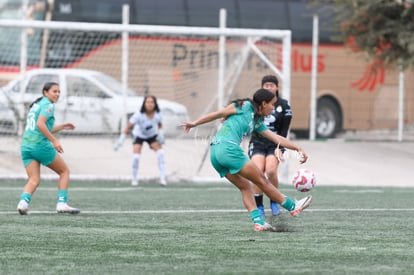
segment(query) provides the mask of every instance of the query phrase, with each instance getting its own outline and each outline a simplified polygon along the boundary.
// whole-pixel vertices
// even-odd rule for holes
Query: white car
[[[38,69],[30,71],[7,84],[0,91],[0,132],[18,132],[18,121],[25,117],[24,113],[30,103],[42,95],[43,85],[47,82],[59,82],[61,92],[59,101],[55,104],[55,113],[56,123],[71,122],[77,126],[73,133],[94,133],[98,134],[105,133],[120,133],[121,125],[124,114],[131,115],[136,111],[140,109],[143,101],[144,96],[138,96],[133,90],[128,90],[126,100],[124,100],[121,82],[101,72],[79,69]],[[176,102],[156,98],[163,117],[163,128],[166,136],[174,137],[183,133],[180,123],[188,120],[188,113],[185,106]],[[23,84],[23,92],[20,91]]]

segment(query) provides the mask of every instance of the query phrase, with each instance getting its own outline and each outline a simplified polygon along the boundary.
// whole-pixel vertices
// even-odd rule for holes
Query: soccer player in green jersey
[[[303,149],[283,137],[276,134],[267,128],[263,121],[263,117],[268,115],[273,111],[276,100],[275,93],[264,89],[260,89],[255,92],[253,99],[239,99],[234,101],[226,107],[218,111],[212,112],[203,116],[192,122],[183,122],[182,126],[187,133],[191,128],[218,119],[225,119],[223,124],[217,133],[212,139],[210,147],[210,159],[213,166],[221,177],[225,177],[237,187],[241,191],[243,203],[248,211],[253,222],[255,231],[270,231],[275,229],[270,224],[266,223],[257,208],[250,182],[255,184],[272,200],[278,203],[284,208],[289,211],[292,216],[296,216],[310,205],[313,197],[309,196],[297,201],[295,201],[283,194],[266,178],[264,174],[248,156],[244,152],[240,144],[243,138],[255,131],[275,143],[286,148],[297,151],[301,157],[300,162],[303,163],[307,161],[307,156]]]
[[[30,109],[27,115],[26,126],[23,136],[21,146],[21,157],[28,176],[27,184],[24,187],[17,208],[18,212],[23,215],[27,215],[29,211],[29,205],[33,194],[36,190],[40,183],[40,169],[41,165],[47,166],[59,175],[56,211],[59,213],[66,213],[77,214],[81,211],[76,208],[70,207],[67,203],[69,180],[69,170],[63,159],[58,153],[63,153],[62,143],[52,134],[62,130],[72,130],[76,127],[70,123],[66,123],[59,125],[54,125],[55,120],[54,113],[54,104],[58,101],[60,94],[59,84],[53,82],[49,82],[44,85],[42,92],[43,96],[38,98],[30,105]]]
[[[249,144],[248,155],[260,169],[264,172],[271,183],[277,188],[279,187],[278,168],[281,161],[283,161],[283,153],[285,149],[265,138],[257,132],[253,132]],[[276,95],[276,100],[274,110],[268,115],[264,117],[264,122],[268,129],[275,133],[284,137],[287,137],[292,117],[292,113],[288,101],[279,96],[279,82],[276,76],[272,75],[267,75],[262,78],[262,88],[266,89],[272,92]],[[263,218],[265,217],[265,208],[263,202],[263,192],[257,185],[253,185],[253,187],[256,204]],[[280,214],[279,204],[271,200],[270,203],[271,212],[273,216]]]

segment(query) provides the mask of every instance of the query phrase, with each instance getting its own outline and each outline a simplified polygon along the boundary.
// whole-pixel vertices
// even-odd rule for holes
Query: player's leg
[[[36,190],[40,183],[40,164],[39,162],[35,160],[31,160],[30,162],[26,162],[23,158],[24,164],[28,163],[25,169],[28,176],[28,180],[26,184],[23,189],[17,208],[18,212],[22,215],[27,215],[29,211],[29,205],[33,194]]]
[[[257,209],[256,204],[254,200],[253,194],[250,182],[248,180],[237,174],[232,175],[232,174],[227,173],[226,178],[231,182],[240,190],[242,198],[243,203],[247,210],[250,212],[256,209]]]
[[[226,178],[236,186],[240,190],[242,197],[242,201],[249,213],[250,217],[254,223],[254,231],[264,231],[273,230],[272,226],[264,221],[264,219],[261,214],[257,208],[256,203],[254,199],[252,188],[250,181],[244,178],[238,174],[233,174],[227,173]]]
[[[263,218],[265,218],[265,211],[263,201],[263,192],[257,185],[253,184],[252,183],[253,187],[254,196],[257,207]],[[255,163],[259,170],[264,172],[265,170],[265,155],[260,153],[256,153],[251,156],[251,160]]]
[[[266,148],[265,144],[258,142],[254,142],[250,141],[249,146],[248,154],[251,160],[256,164],[259,169],[263,172],[265,171],[265,166]],[[265,209],[263,203],[263,191],[256,185],[252,183],[254,194],[255,199],[257,207],[263,218],[264,220],[265,216]]]
[[[79,209],[72,207],[67,204],[68,198],[68,190],[69,186],[70,174],[68,167],[63,159],[60,155],[56,155],[54,161],[47,166],[59,175],[58,186],[57,200],[56,211],[59,213],[65,213],[76,214],[81,213]]]
[[[269,154],[271,155],[266,156],[265,165],[265,172],[269,181],[277,188],[279,187],[278,170],[279,162],[277,158],[276,158],[274,154]],[[270,200],[270,205],[271,211],[273,216],[279,215],[280,211],[278,203],[272,200]]]
[[[144,140],[138,137],[134,137],[133,144],[133,148],[132,167],[132,178],[131,185],[134,186],[138,186],[139,181],[138,177],[139,163],[141,155],[142,145]]]
[[[211,145],[210,150],[210,160],[212,165],[221,177],[225,177],[237,187],[241,191],[243,203],[248,211],[250,216],[254,223],[254,231],[272,230],[272,225],[266,224],[257,208],[254,198],[251,184],[247,179],[240,176],[239,173],[243,166],[251,160],[244,154],[243,149],[238,145],[230,143],[220,143]]]
[[[157,141],[155,137],[154,136],[154,140],[150,145],[151,149],[152,149],[156,152],[158,163],[159,170],[160,174],[160,185],[165,186],[167,185],[166,176],[166,169],[164,152],[162,149],[162,145]]]
[[[274,201],[280,204],[284,208],[289,211],[292,216],[296,216],[302,211],[309,206],[312,200],[312,196],[308,196],[298,201],[294,201],[289,197],[284,195],[266,179],[264,175],[251,160],[242,167],[239,173],[242,176],[246,178],[255,184],[258,185],[261,190]]]

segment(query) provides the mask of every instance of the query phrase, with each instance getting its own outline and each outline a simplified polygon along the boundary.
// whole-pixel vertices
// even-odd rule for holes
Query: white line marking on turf
[[[384,190],[365,189],[361,189],[359,190],[338,190],[332,191],[335,193],[384,193]]]
[[[95,210],[97,211],[90,210],[82,211],[81,209],[81,214],[138,214],[176,214],[199,213],[242,213],[248,211],[244,209],[231,209],[227,210],[223,209],[216,209],[202,210],[188,209],[186,210],[136,210],[132,211],[114,210]],[[308,209],[304,211],[309,212],[399,212],[403,211],[406,212],[410,212],[414,211],[414,208],[394,209],[379,208],[365,209]],[[30,211],[30,214],[52,214],[56,213],[56,211]],[[17,211],[0,211],[0,215],[17,214]]]
[[[72,187],[68,190],[73,191],[80,191],[93,192],[100,191],[123,192],[128,192],[132,190],[137,190],[154,191],[158,192],[163,191],[177,192],[188,191],[200,191],[200,188],[193,188],[189,187],[168,189],[164,187],[154,188],[149,188],[145,187],[121,187],[117,188],[95,187],[96,188],[90,187]],[[229,187],[219,188],[207,188],[208,191],[234,191],[233,185]],[[23,187],[0,187],[0,191],[21,191]],[[56,191],[58,187],[40,187],[36,189],[39,191]]]

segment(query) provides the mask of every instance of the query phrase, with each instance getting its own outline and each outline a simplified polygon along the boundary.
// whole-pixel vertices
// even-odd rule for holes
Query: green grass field
[[[34,195],[31,205],[31,215],[21,217],[15,210],[23,184],[15,182],[0,182],[0,274],[261,274],[413,274],[414,266],[414,188],[319,187],[311,192],[314,198],[313,204],[298,218],[290,217],[286,212],[277,218],[267,219],[281,232],[254,232],[252,223],[242,204],[239,191],[230,184],[172,184],[165,188],[156,185],[144,184],[132,189],[127,183],[72,183],[69,195],[69,204],[81,208],[82,213],[76,216],[55,214],[56,184],[44,182]],[[282,186],[281,191],[298,199],[304,195],[289,186]]]

